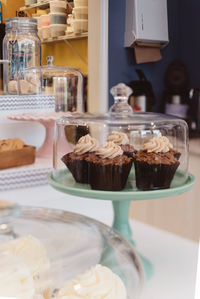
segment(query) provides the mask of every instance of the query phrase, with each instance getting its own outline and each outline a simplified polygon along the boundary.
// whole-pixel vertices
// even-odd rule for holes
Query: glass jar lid
[[[6,24],[6,30],[9,30],[18,31],[22,29],[26,29],[35,30],[37,31],[37,20],[33,18],[15,17],[14,18],[10,18],[6,19],[6,21],[5,26]]]

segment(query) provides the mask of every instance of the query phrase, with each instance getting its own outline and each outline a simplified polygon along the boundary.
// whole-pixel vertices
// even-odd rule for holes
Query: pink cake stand
[[[31,112],[33,113],[27,113],[11,115],[8,116],[8,119],[12,120],[25,121],[35,121],[40,123],[45,127],[46,133],[45,139],[43,144],[39,149],[36,154],[39,157],[43,157],[47,158],[52,157],[53,151],[53,143],[54,129],[55,121],[61,117],[66,113],[64,112],[59,112],[39,113],[35,113]],[[72,150],[70,146],[66,141],[64,145],[66,152],[70,152]]]

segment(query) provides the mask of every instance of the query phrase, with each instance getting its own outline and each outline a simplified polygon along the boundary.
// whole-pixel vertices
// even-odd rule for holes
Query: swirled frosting
[[[93,138],[88,134],[84,136],[83,136],[79,139],[77,144],[75,145],[74,152],[75,153],[78,155],[81,155],[85,153],[96,151],[99,145],[98,140],[94,138]]]
[[[147,151],[147,152],[164,153],[168,152],[169,150],[173,148],[173,147],[169,140],[166,136],[158,135],[160,136],[154,137],[144,144],[143,148],[142,149]]]
[[[108,268],[100,265],[96,265],[96,266],[85,272],[84,274],[80,275],[75,279],[67,282],[59,291],[55,299],[87,299],[91,298],[102,299],[127,299],[126,291],[125,287],[121,279]]]
[[[34,297],[35,291],[33,278],[28,268],[22,261],[15,257],[9,257],[3,256],[1,257],[0,266],[0,297],[3,298],[15,298],[28,299],[26,298],[33,299]]]
[[[95,153],[103,158],[107,158],[111,159],[123,154],[123,151],[119,145],[117,145],[113,142],[106,142],[106,144],[98,149]]]
[[[108,142],[112,141],[113,142],[118,145],[124,145],[129,144],[129,140],[127,134],[126,134],[122,132],[118,132],[114,133],[108,136],[107,141]]]
[[[35,291],[39,294],[44,295],[44,297],[48,298],[48,294],[50,291],[51,286],[50,269],[50,263],[48,259],[46,254],[46,250],[39,240],[29,235],[4,243],[0,244],[0,261],[2,257],[3,258],[17,258],[21,260],[24,265],[28,268],[33,279]]]

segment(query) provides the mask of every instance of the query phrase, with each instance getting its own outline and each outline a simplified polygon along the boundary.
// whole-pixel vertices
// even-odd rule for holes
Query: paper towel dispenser
[[[136,43],[147,43],[160,44],[162,47],[167,44],[169,40],[168,33],[167,3],[167,0],[126,0],[126,20],[125,43],[125,47],[132,47]]]

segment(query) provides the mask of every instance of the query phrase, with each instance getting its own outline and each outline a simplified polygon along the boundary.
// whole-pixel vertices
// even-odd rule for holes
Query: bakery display
[[[172,180],[177,169],[180,164],[173,151],[171,151],[173,147],[169,140],[166,136],[159,135],[159,136],[154,137],[144,144],[143,148],[135,154],[133,158],[135,167],[136,185],[138,189],[143,190],[149,190],[169,188]]]
[[[17,138],[12,138],[14,139],[8,139],[0,140],[0,169],[5,169],[13,167],[23,166],[24,165],[33,164],[35,160],[35,152],[36,148],[34,146],[26,145],[22,140]]]
[[[120,277],[112,272],[109,268],[98,264],[85,272],[85,273],[79,275],[74,279],[66,282],[60,289],[57,293],[55,297],[57,299],[68,299],[72,298],[87,299],[93,298],[106,299],[127,299],[127,295],[125,286]]]
[[[154,113],[147,113],[133,112],[131,108],[128,104],[128,97],[132,92],[129,87],[121,83],[112,88],[111,92],[114,98],[115,103],[110,108],[108,113],[98,115],[87,113],[82,113],[68,114],[62,117],[56,124],[56,134],[54,156],[54,167],[53,178],[58,185],[68,188],[75,193],[75,188],[79,189],[83,188],[85,193],[95,190],[108,191],[120,191],[127,192],[149,190],[167,189],[182,186],[187,182],[188,176],[188,128],[185,121],[171,116]],[[77,147],[77,140],[72,132],[76,132],[80,127],[83,133],[88,132],[99,141],[99,148],[88,156],[72,153],[67,154],[62,145],[63,140],[69,142],[71,147]],[[88,183],[88,186],[75,185],[71,179],[70,171],[77,182]],[[76,176],[74,168],[81,159],[82,171],[81,166],[76,169]],[[60,161],[64,161],[70,172],[66,171],[64,164]],[[114,198],[115,194],[108,193],[109,196]],[[77,178],[83,175],[84,179]],[[93,193],[96,197],[98,193]]]
[[[95,190],[114,191],[119,191],[125,188],[132,166],[132,162],[134,162],[135,175],[130,180],[136,180],[136,187],[140,190],[152,190],[169,188],[175,173],[180,164],[179,160],[181,153],[174,149],[168,138],[160,133],[144,143],[143,147],[139,151],[134,150],[134,145],[130,145],[127,134],[121,132],[117,132],[109,135],[106,139],[108,141],[103,145],[99,145],[98,139],[93,138],[88,134],[81,137],[75,145],[74,151],[67,154],[62,157],[62,160],[72,174],[76,182],[85,184],[89,184],[91,188]],[[123,146],[127,146],[130,150],[125,151]]]
[[[174,149],[168,138],[160,133],[156,135],[143,144],[143,147],[137,151],[134,149],[134,145],[130,145],[127,134],[120,132],[112,133],[106,138],[107,142],[103,145],[99,145],[98,139],[93,138],[88,134],[81,137],[75,145],[74,151],[64,155],[61,159],[72,174],[76,182],[85,184],[89,184],[91,188],[95,190],[114,191],[119,191],[125,188],[133,162],[134,164],[135,175],[130,179],[136,181],[136,187],[140,190],[152,190],[169,188],[175,173],[180,164],[179,159],[181,155],[179,151]]]

